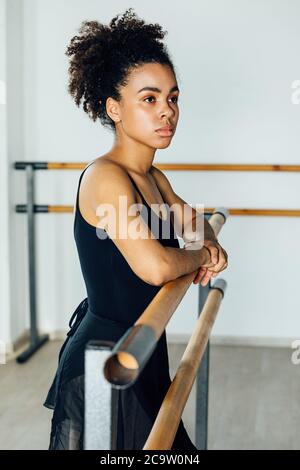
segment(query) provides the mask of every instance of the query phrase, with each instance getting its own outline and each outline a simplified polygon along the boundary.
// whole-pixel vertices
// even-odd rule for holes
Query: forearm
[[[213,240],[217,242],[218,241],[213,229],[212,228],[208,220],[204,219],[204,239],[209,240]]]
[[[181,276],[192,272],[197,270],[202,265],[210,261],[210,255],[208,250],[204,247],[200,249],[194,250],[187,250],[180,248],[166,247],[164,248],[165,260],[165,268],[164,283],[177,278]]]
[[[199,213],[193,217],[189,222],[183,225],[183,235],[182,237],[185,243],[185,245],[189,245],[196,242],[199,247],[203,246],[204,240],[210,240],[217,241],[217,238],[208,220],[203,216],[205,215]]]

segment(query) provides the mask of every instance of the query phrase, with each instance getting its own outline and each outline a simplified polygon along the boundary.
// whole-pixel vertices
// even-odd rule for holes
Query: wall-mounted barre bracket
[[[29,272],[29,300],[30,322],[30,335],[28,348],[16,358],[18,363],[24,363],[44,344],[48,341],[50,335],[44,335],[40,336],[38,333],[37,322],[36,295],[36,271],[35,248],[35,235],[34,202],[35,195],[34,174],[34,169],[32,164],[26,164],[25,166],[26,172],[27,206],[27,228],[28,250]]]
[[[14,163],[14,169],[19,170],[26,170],[26,168],[30,166],[34,170],[47,170],[48,168],[48,162],[42,162],[26,161],[28,162],[21,161],[17,161],[15,162]]]
[[[36,213],[48,213],[49,211],[49,207],[48,205],[34,204],[33,208],[33,212]],[[17,204],[15,207],[15,211],[18,213],[26,213],[28,212],[28,208],[26,204]]]
[[[224,218],[224,224],[229,216],[229,210],[227,208],[223,207],[218,207],[214,209],[213,214],[217,214],[215,213],[221,214]]]

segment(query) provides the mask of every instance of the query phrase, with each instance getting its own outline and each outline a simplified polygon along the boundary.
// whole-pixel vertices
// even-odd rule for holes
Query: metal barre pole
[[[208,423],[208,414],[209,384],[209,369],[210,347],[210,343],[208,339],[206,348],[202,358],[200,366],[197,374],[196,381],[195,413],[195,444],[198,450],[203,450],[207,449]],[[210,291],[211,287],[211,281],[209,281],[206,286],[201,286],[199,283],[198,296],[198,318],[200,316]]]
[[[199,450],[203,450],[207,449],[208,423],[208,417],[209,379],[209,367],[210,345],[209,340],[208,340],[196,378],[196,388],[195,411],[196,418],[195,419],[195,445]],[[198,310],[200,316],[211,288],[211,282],[210,280],[206,286],[202,286],[199,283],[199,289]],[[224,209],[219,208],[218,212],[223,214]],[[225,210],[224,218],[228,216],[228,211]],[[204,214],[207,216],[210,214]]]
[[[196,326],[189,341],[181,360],[175,376],[161,406],[151,431],[145,444],[143,450],[166,450],[171,448],[177,431],[182,414],[197,374],[198,369],[206,347],[210,333],[219,309],[226,287],[226,282],[220,278],[214,284],[211,289],[206,301],[202,312],[197,321]]]
[[[33,166],[28,164],[26,167],[27,211],[27,226],[28,248],[29,276],[29,292],[30,314],[30,340],[28,348],[16,358],[18,363],[23,363],[29,359],[44,343],[48,341],[49,337],[47,334],[40,336],[38,335],[37,324],[36,297],[36,278],[35,239],[34,207],[34,170]]]

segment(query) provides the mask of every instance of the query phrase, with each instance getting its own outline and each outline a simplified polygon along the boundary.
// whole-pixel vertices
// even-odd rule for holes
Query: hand
[[[228,264],[228,257],[227,253],[217,241],[213,240],[205,239],[202,245],[209,250],[211,258],[212,265],[201,265],[193,281],[194,284],[198,284],[200,281],[202,286],[207,285],[211,277],[217,277],[218,273],[227,268]]]

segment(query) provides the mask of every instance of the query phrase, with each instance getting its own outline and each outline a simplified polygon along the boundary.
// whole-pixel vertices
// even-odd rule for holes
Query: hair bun
[[[173,65],[166,49],[161,41],[167,32],[158,24],[147,24],[134,13],[133,8],[128,8],[123,15],[116,15],[110,22],[108,26],[95,21],[83,21],[79,30],[79,34],[72,38],[65,53],[70,57],[68,91],[74,99],[77,106],[83,101],[83,109],[94,122],[98,117],[102,124],[111,129],[115,129],[114,123],[106,113],[106,100],[109,96],[119,101],[121,100],[120,87],[125,84],[127,76],[132,68],[145,63],[154,62],[169,65],[175,74]]]

